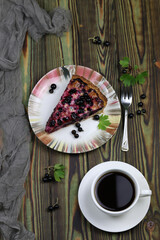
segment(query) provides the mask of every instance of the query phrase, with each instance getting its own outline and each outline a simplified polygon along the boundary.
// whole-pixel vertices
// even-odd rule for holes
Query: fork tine
[[[126,98],[130,99],[129,98],[130,90],[130,87],[126,87]]]
[[[124,85],[123,89],[124,99],[128,98],[128,87],[125,87]]]
[[[122,93],[124,98],[129,98],[127,99],[132,98],[132,87],[131,86],[129,87],[123,87]]]
[[[124,86],[122,86],[121,91],[121,99],[123,99],[125,97],[125,93]]]
[[[129,89],[128,94],[129,98],[132,98],[132,86],[130,86]]]
[[[125,94],[125,98],[128,98],[128,87],[126,87],[124,88]]]

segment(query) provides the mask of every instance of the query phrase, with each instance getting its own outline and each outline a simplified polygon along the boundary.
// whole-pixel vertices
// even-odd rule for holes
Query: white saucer
[[[97,165],[88,171],[82,180],[79,187],[78,194],[78,200],[80,208],[84,216],[91,224],[100,229],[104,231],[111,232],[122,232],[130,229],[140,223],[145,216],[148,211],[150,204],[151,197],[149,196],[140,198],[135,206],[131,210],[126,213],[119,216],[111,216],[103,212],[96,207],[91,197],[91,186],[92,182],[96,175],[105,169],[115,168],[124,169],[133,174],[137,179],[141,188],[146,190],[149,189],[149,185],[144,177],[141,172],[134,167],[126,163],[117,161],[112,161],[108,162],[105,162]]]

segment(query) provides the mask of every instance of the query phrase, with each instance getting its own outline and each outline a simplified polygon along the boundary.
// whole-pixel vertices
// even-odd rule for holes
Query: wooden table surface
[[[127,152],[121,152],[121,146],[123,125],[122,120],[115,135],[106,144],[99,148],[90,152],[79,154],[71,154],[61,153],[50,149],[38,140],[31,129],[31,164],[30,171],[25,184],[26,194],[23,200],[22,207],[20,212],[19,219],[25,226],[29,230],[34,232],[37,240],[107,240],[112,239],[131,240],[156,240],[160,239],[160,163],[159,140],[160,133],[159,128],[160,104],[160,70],[154,65],[153,59],[160,60],[160,0],[89,0],[61,0],[57,1],[49,0],[37,0],[41,7],[48,11],[57,6],[60,6],[71,10],[73,19],[73,25],[69,32],[65,33],[59,38],[53,35],[46,35],[39,42],[35,42],[27,35],[25,40],[21,58],[21,65],[23,85],[23,101],[27,110],[28,99],[33,88],[40,78],[49,71],[60,66],[73,64],[85,66],[93,69],[105,76],[120,98],[120,74],[118,66],[119,60],[127,56],[130,58],[132,64],[137,64],[142,72],[148,70],[148,77],[143,85],[138,85],[133,87],[133,103],[129,111],[135,113],[138,108],[137,104],[140,100],[140,94],[145,93],[147,98],[143,100],[146,113],[142,116],[136,116],[129,120],[129,138],[130,150]],[[84,217],[79,209],[77,195],[79,185],[84,175],[93,167],[101,162],[117,160],[128,163],[140,170],[147,180],[153,193],[149,210],[147,214],[140,224],[128,231],[120,233],[110,233],[101,231],[90,224]],[[52,183],[44,184],[41,180],[44,174],[44,168],[55,163],[60,163],[64,164],[66,169],[65,179],[60,183]],[[92,44],[87,38],[99,35],[103,42],[107,40],[111,42],[111,46],[107,47]],[[49,205],[55,201],[58,196],[59,199],[60,209],[52,213],[48,213],[46,209]]]

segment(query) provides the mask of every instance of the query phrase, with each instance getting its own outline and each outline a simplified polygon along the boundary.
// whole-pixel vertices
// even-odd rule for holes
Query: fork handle
[[[123,136],[121,150],[124,151],[128,151],[129,150],[128,137],[128,111],[129,110],[125,109],[125,113],[124,126]]]

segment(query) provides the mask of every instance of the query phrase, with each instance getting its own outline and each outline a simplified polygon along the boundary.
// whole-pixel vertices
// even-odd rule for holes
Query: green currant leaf
[[[134,67],[134,70],[137,70],[139,68],[136,64]]]
[[[145,77],[149,76],[148,75],[148,73],[149,72],[145,71],[141,73],[136,76],[136,82],[140,84],[143,84],[145,81]]]
[[[100,121],[103,121],[108,120],[108,115],[103,115],[103,113],[100,117]]]
[[[124,57],[123,59],[119,61],[120,65],[124,68],[129,66],[129,58],[128,57]]]
[[[60,164],[55,164],[54,167],[54,169],[64,169],[65,168],[64,165]]]
[[[60,182],[62,177],[63,179],[65,175],[65,168],[63,164],[56,164],[53,166],[54,172],[54,174],[53,172],[55,180],[58,182]]]
[[[106,130],[107,126],[109,126],[111,124],[109,120],[108,121],[108,116],[106,115],[101,115],[99,119],[99,121],[98,128],[102,130]]]
[[[106,130],[106,126],[100,123],[98,124],[98,128],[102,130]]]
[[[147,77],[148,76],[148,72],[146,71],[145,71],[140,74],[144,77]]]
[[[129,74],[123,74],[120,78],[121,81],[123,82],[124,86],[131,86],[135,84],[136,82],[135,78],[133,78],[135,77]]]
[[[61,180],[58,173],[57,172],[56,170],[54,173],[54,177],[57,182],[60,182]]]
[[[57,170],[56,172],[59,176],[60,178],[64,178],[64,174],[65,176],[64,171],[58,170]]]
[[[143,84],[145,82],[145,78],[141,76],[136,76],[136,82],[140,84]]]

